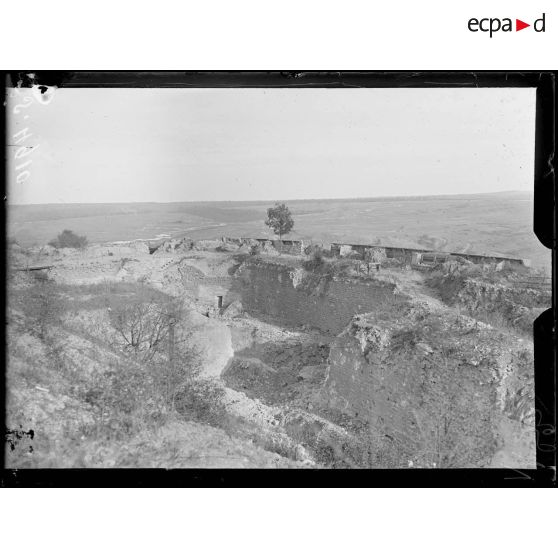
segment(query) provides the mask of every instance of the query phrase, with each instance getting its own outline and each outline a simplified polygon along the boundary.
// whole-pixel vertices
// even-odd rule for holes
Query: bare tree
[[[141,301],[131,304],[119,305],[121,306],[110,310],[110,322],[128,348],[134,351],[143,362],[152,361],[157,352],[163,351],[165,347],[169,350],[169,360],[172,360],[173,341],[172,337],[175,325],[181,317],[181,308],[171,302],[165,303],[154,301]]]

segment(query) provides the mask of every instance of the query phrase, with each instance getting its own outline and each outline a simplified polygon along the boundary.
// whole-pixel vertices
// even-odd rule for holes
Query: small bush
[[[256,256],[260,254],[261,253],[261,249],[259,245],[252,245],[251,247],[250,245],[249,254],[251,256]]]
[[[146,400],[153,396],[154,391],[148,381],[152,379],[139,367],[124,361],[107,367],[103,374],[97,377],[94,385],[88,385],[82,396],[84,401],[94,408],[97,431],[104,430],[113,430],[117,433],[124,434],[129,433],[133,425],[133,418],[146,407]]]
[[[235,274],[246,260],[250,257],[249,254],[245,253],[241,253],[239,254],[235,254],[233,257],[234,262],[235,262],[232,266],[228,268],[227,272],[229,276],[234,276]]]
[[[309,258],[303,262],[303,267],[309,271],[313,271],[321,267],[324,263],[324,259],[319,249],[315,249],[309,256]]]
[[[323,275],[328,275],[332,274],[334,270],[334,266],[324,258],[323,252],[320,248],[316,248],[311,254],[302,264],[303,268],[307,271],[318,274]]]
[[[220,386],[210,380],[204,380],[198,379],[196,380],[187,382],[175,397],[175,408],[185,419],[203,423],[216,427],[223,427],[227,420],[227,413],[224,405],[222,401],[224,394],[224,389]]]
[[[58,249],[63,248],[71,248],[82,249],[86,247],[88,243],[87,237],[77,235],[70,230],[65,230],[58,235],[56,239],[51,240],[48,244],[53,247]]]
[[[355,263],[359,263],[352,260],[338,260],[334,262],[333,267],[335,275],[339,277],[350,277],[355,275]]]
[[[58,291],[56,284],[48,278],[44,272],[35,273],[33,287],[27,289],[23,295],[19,297],[20,306],[24,314],[27,325],[30,331],[34,332],[40,339],[45,340],[50,327],[59,323],[60,319],[66,308],[65,301]]]

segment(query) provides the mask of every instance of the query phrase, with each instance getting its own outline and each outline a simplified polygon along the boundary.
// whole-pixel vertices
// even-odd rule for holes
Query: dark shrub
[[[58,235],[56,239],[51,240],[48,244],[56,248],[75,248],[80,249],[85,248],[88,242],[86,237],[77,235],[70,230],[65,230]]]
[[[359,265],[359,261],[355,262],[354,260],[345,260],[337,260],[333,265],[334,270],[334,274],[339,277],[350,277],[355,268],[355,265]]]
[[[43,272],[34,273],[34,282],[32,288],[28,289],[20,299],[20,304],[23,311],[28,328],[42,339],[46,339],[50,327],[57,324],[65,310],[66,306],[65,300],[60,294],[56,284],[48,278],[47,274]]]
[[[315,273],[325,275],[333,273],[333,267],[331,263],[325,260],[323,252],[320,248],[316,248],[311,254],[302,264],[303,268],[307,271]]]
[[[251,247],[250,245],[249,254],[251,256],[255,256],[260,254],[261,253],[261,249],[259,245],[252,245]]]
[[[224,389],[219,385],[209,380],[203,380],[188,381],[175,397],[175,404],[177,410],[185,419],[208,424],[215,427],[223,427],[227,419],[227,413],[224,405],[222,401],[224,394]]]

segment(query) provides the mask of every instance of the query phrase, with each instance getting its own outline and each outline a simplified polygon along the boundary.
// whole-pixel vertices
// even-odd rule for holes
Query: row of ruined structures
[[[346,257],[379,263],[387,259],[399,259],[402,263],[414,266],[430,266],[447,261],[463,259],[476,264],[508,264],[513,266],[530,267],[530,260],[509,257],[452,252],[443,252],[426,249],[383,246],[379,245],[339,243],[315,243],[302,240],[285,239],[279,240],[265,238],[223,237],[222,241],[226,244],[259,246],[260,248],[273,247],[279,252],[294,255],[303,255],[311,253],[314,249],[319,248],[330,253],[332,257]]]

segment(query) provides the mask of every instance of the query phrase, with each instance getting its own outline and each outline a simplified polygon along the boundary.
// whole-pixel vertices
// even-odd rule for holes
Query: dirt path
[[[403,293],[418,301],[422,301],[427,304],[430,309],[436,310],[449,309],[437,296],[434,290],[425,284],[425,277],[421,274],[415,271],[400,271],[390,270],[390,275],[396,280],[399,290]]]
[[[193,314],[193,318],[195,330],[192,337],[192,343],[199,349],[202,354],[202,364],[201,376],[207,378],[219,378],[229,361],[234,355],[232,340],[231,331],[228,325],[215,319]]]

